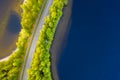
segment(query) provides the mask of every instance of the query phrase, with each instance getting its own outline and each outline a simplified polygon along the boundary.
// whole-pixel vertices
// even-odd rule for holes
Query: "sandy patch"
[[[57,28],[53,42],[50,52],[51,52],[51,68],[52,76],[53,80],[59,80],[57,69],[57,64],[60,54],[61,49],[64,47],[62,43],[64,42],[62,41],[66,41],[67,38],[66,38],[69,32],[70,26],[67,24],[70,22],[71,18],[70,19],[71,14],[72,4],[72,0],[69,0],[69,1],[68,5],[64,8],[63,12],[63,16],[62,16],[61,20],[60,20],[58,25]]]

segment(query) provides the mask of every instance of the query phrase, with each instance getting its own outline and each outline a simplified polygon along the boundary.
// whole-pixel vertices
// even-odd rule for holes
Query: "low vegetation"
[[[20,71],[21,71],[22,64],[24,60],[24,56],[26,51],[27,45],[32,32],[33,26],[35,22],[39,12],[42,6],[43,1],[46,1],[44,0],[28,0],[22,5],[21,6],[23,11],[21,17],[22,15],[22,18],[21,22],[22,28],[19,34],[19,37],[17,43],[16,42],[17,48],[9,58],[8,60],[1,62],[0,63],[0,80],[18,80]]]
[[[62,15],[62,11],[65,4],[67,4],[67,0],[54,0],[52,5],[51,6],[49,11],[49,15],[46,17],[45,18],[44,26],[43,24],[42,28],[40,32],[39,40],[38,40],[35,53],[34,53],[32,61],[31,66],[28,70],[28,79],[26,80],[52,80],[51,72],[50,68],[51,64],[50,59],[50,52],[49,52],[52,42],[56,28],[57,25]]]

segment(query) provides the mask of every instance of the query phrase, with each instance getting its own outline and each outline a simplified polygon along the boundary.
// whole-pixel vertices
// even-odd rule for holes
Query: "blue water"
[[[7,25],[7,31],[13,33],[14,34],[18,34],[20,30],[21,26],[20,23],[20,19],[18,15],[16,13],[12,12],[11,13],[10,18]]]
[[[61,80],[120,80],[120,0],[73,0],[72,20],[70,32],[68,36],[68,39],[66,47],[62,50],[61,57],[58,64],[58,71],[60,79]]]

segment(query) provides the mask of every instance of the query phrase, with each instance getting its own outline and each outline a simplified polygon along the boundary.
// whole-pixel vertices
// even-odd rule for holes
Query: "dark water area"
[[[120,1],[118,0],[73,0],[72,17],[71,29],[70,29],[67,41],[65,42],[66,44],[65,48],[61,51],[61,55],[59,60],[58,67],[59,80],[120,80]]]
[[[7,25],[7,31],[13,33],[14,34],[18,34],[20,30],[21,26],[20,23],[20,19],[18,15],[13,12],[11,12],[10,18]]]

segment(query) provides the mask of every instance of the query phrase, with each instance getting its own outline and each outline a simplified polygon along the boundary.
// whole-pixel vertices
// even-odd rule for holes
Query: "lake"
[[[20,24],[20,12],[21,14],[20,4],[21,4],[23,0],[15,1],[17,0],[0,0],[0,59],[4,58],[10,55],[13,51],[14,50],[16,49],[16,42],[18,37],[18,33],[19,33],[21,27]]]
[[[120,80],[120,4],[119,6],[120,2],[119,0],[73,0],[72,16],[72,21],[70,27],[71,27],[69,33],[67,40],[68,41],[63,42],[65,45],[66,43],[65,48],[62,49],[61,54],[57,67],[59,78],[59,80]]]

